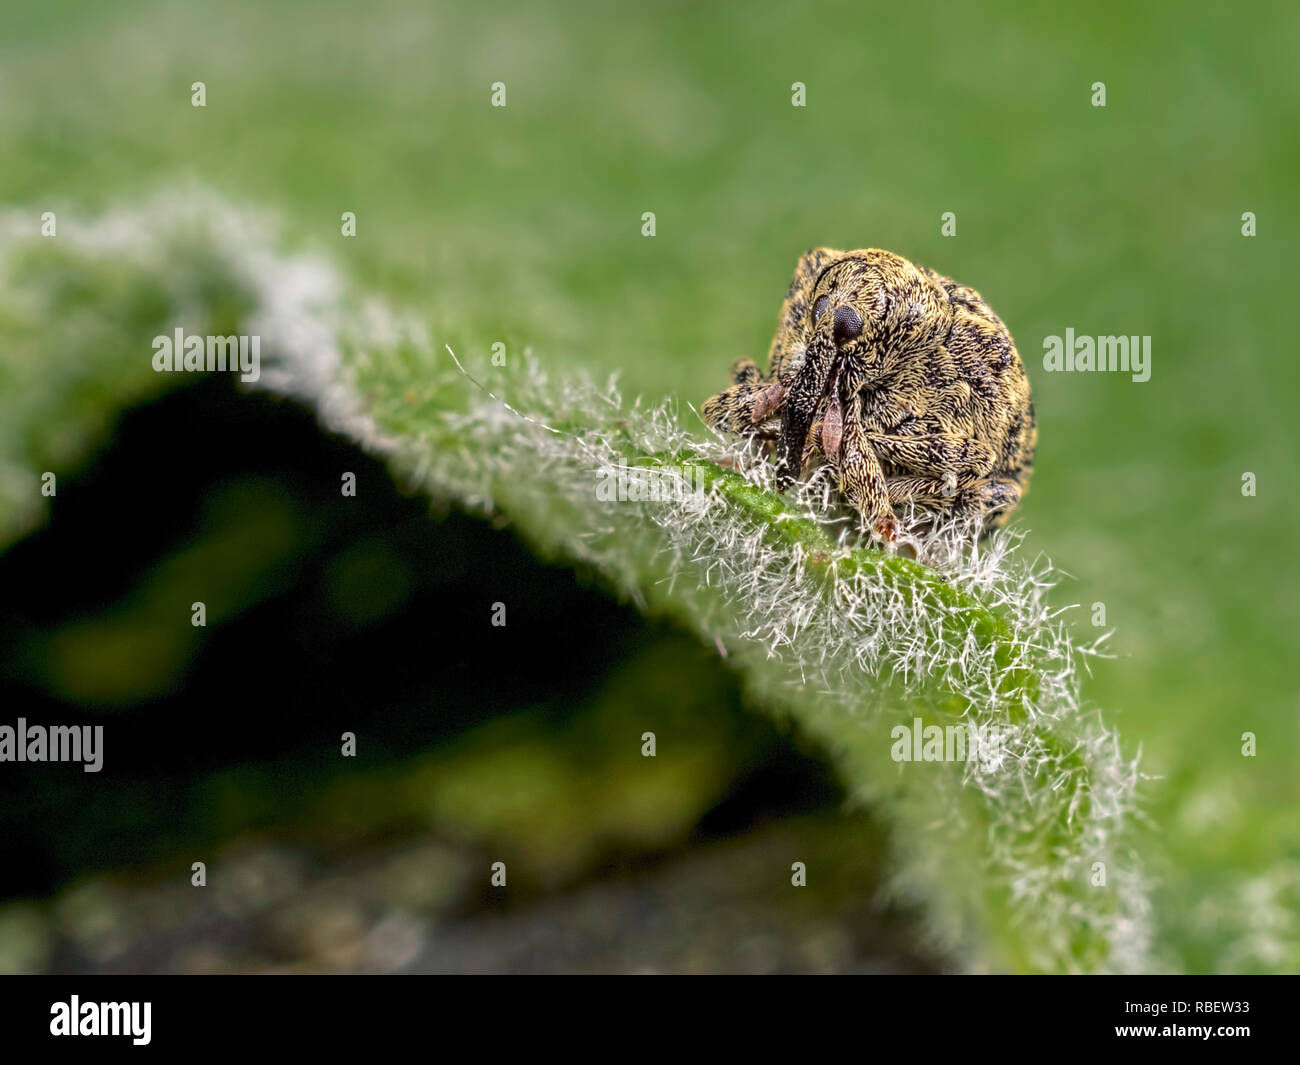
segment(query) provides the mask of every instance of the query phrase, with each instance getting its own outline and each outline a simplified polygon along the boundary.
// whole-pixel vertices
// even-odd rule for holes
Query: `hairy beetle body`
[[[775,442],[778,484],[787,488],[820,455],[834,467],[841,491],[876,538],[892,539],[895,533],[894,508],[910,506],[937,516],[983,516],[985,529],[1002,522],[1018,503],[1029,481],[1036,439],[1036,424],[1028,379],[1009,331],[977,292],[888,251],[873,249],[845,252],[818,247],[801,258],[781,310],[765,376],[751,359],[733,362],[731,386],[702,405],[703,418],[720,431],[758,435]]]

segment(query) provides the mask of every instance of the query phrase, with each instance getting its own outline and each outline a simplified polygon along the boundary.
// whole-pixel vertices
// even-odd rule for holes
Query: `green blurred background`
[[[1086,689],[1148,772],[1142,858],[1155,874],[1159,954],[1174,969],[1283,969],[1300,957],[1300,791],[1297,776],[1295,408],[1300,397],[1292,322],[1300,86],[1293,73],[1300,14],[1294,4],[907,5],[649,4],[627,12],[598,4],[56,3],[9,0],[0,19],[0,194],[7,205],[85,216],[158,189],[198,181],[237,202],[273,208],[292,247],[323,249],[360,285],[429,316],[437,339],[482,360],[494,341],[533,352],[546,368],[620,372],[626,391],[698,402],[721,386],[733,356],[763,356],[794,261],[810,245],[886,247],[978,288],[1012,329],[1032,378],[1041,430],[1037,469],[1020,518],[1031,552],[1044,552],[1070,575],[1057,599],[1078,604],[1079,638],[1092,639],[1093,604],[1103,603],[1115,658],[1095,665]],[[71,691],[50,653],[89,613],[105,632],[122,616],[87,595],[38,620],[18,595],[9,613],[8,704],[42,693],[93,707],[102,692]],[[1043,372],[1042,338],[1066,332],[1152,336],[1152,379]],[[677,825],[653,846],[685,846],[700,819],[744,773],[744,749],[700,735],[700,751],[731,751],[685,809],[647,813],[648,825]],[[276,514],[211,470],[211,492],[271,523],[260,534],[289,560],[311,556],[317,519]],[[18,422],[42,347],[1,320],[0,420]],[[750,720],[726,671],[706,660],[679,671],[679,690],[723,684],[733,725],[790,759],[798,741]],[[139,598],[156,568],[193,545],[183,532],[126,566],[112,597]],[[37,455],[108,411],[88,411],[5,438],[7,447]],[[294,814],[277,799],[211,826],[211,839]],[[14,915],[14,942],[51,942],[37,907]],[[293,582],[255,573],[233,617]],[[392,755],[412,775],[448,741],[431,737]],[[773,787],[783,817],[794,816],[807,781]],[[67,883],[83,856],[49,864],[42,891]],[[630,648],[613,648],[609,676],[647,668]],[[1245,941],[1219,918],[1225,907],[1257,914]],[[840,831],[833,781],[823,781],[828,831]],[[682,640],[623,616],[640,641]],[[613,834],[634,854],[652,845],[625,826]],[[372,603],[374,618],[398,617],[407,599]],[[537,727],[536,743],[565,749],[554,723]],[[349,563],[384,572],[383,545]],[[529,700],[518,692],[490,704],[507,717]],[[357,212],[357,239],[339,237],[339,215]],[[492,83],[506,83],[507,107],[488,106]],[[206,83],[207,107],[190,106],[191,82]],[[592,702],[617,715],[627,699],[618,693]],[[807,107],[791,107],[791,83],[806,84]],[[640,235],[644,211],[656,212],[657,236]],[[941,214],[956,213],[957,236],[941,236]],[[1258,736],[1258,755],[1241,756],[1244,731]],[[1257,215],[1258,236],[1241,235],[1244,211]],[[1107,107],[1090,105],[1096,81],[1105,82]],[[1254,498],[1240,491],[1245,471],[1259,480]]]

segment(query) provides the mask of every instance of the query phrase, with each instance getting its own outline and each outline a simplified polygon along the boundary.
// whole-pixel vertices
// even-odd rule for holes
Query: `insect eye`
[[[823,295],[816,300],[813,307],[812,316],[814,322],[818,321],[825,313],[829,305],[829,296]]]

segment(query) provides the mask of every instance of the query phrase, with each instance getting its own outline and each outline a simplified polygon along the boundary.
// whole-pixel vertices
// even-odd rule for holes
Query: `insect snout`
[[[863,319],[853,308],[847,305],[841,305],[835,312],[833,322],[833,333],[836,344],[841,347],[860,336],[864,327]]]

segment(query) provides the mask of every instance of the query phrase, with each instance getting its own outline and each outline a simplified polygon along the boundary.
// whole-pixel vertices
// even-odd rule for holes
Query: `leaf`
[[[386,458],[395,475],[437,498],[514,525],[539,555],[597,569],[612,589],[648,612],[670,616],[724,652],[760,706],[787,719],[830,751],[855,800],[869,805],[891,825],[890,885],[899,898],[922,903],[933,942],[974,969],[1029,971],[1128,971],[1149,968],[1150,923],[1144,878],[1128,840],[1139,773],[1114,734],[1080,696],[1077,648],[1047,600],[1055,580],[1050,566],[1025,560],[1019,534],[1003,531],[983,545],[952,527],[916,539],[922,562],[862,545],[816,478],[795,497],[777,494],[762,458],[709,435],[695,417],[672,402],[649,406],[572,375],[551,377],[539,358],[525,359],[480,387],[433,340],[427,323],[353,291],[323,259],[278,253],[266,220],[204,195],[167,196],[79,228],[64,225],[57,258],[39,280],[14,268],[30,251],[11,226],[0,254],[9,282],[0,314],[25,317],[28,329],[70,299],[69,286],[85,291],[95,328],[70,332],[53,364],[34,371],[41,338],[7,368],[16,416],[0,457],[6,508],[0,540],[31,527],[35,480],[60,451],[47,430],[52,419],[70,422],[83,450],[94,441],[87,425],[169,383],[150,371],[142,337],[171,330],[258,334],[263,358],[257,384],[313,405],[323,423]],[[925,728],[936,729],[952,760],[895,760]],[[97,419],[67,418],[68,403],[92,386]],[[973,735],[996,736],[1002,745],[972,758]]]

